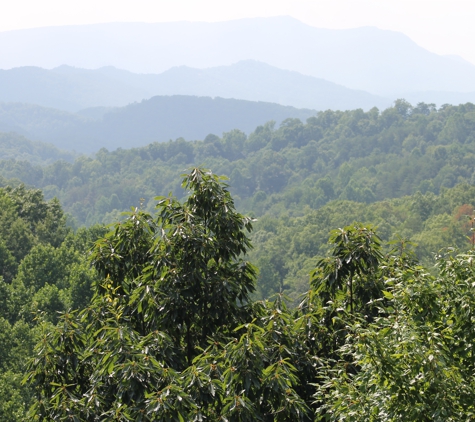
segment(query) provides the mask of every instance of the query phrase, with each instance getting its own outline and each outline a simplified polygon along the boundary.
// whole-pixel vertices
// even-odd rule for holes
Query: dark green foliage
[[[22,337],[21,324],[34,325],[33,312],[43,311],[45,348],[39,346],[30,377],[38,384],[37,394],[47,399],[34,411],[51,419],[75,415],[80,419],[168,420],[220,420],[312,420],[316,417],[325,420],[470,420],[474,395],[471,381],[470,276],[471,254],[442,258],[434,270],[431,257],[445,246],[470,247],[475,193],[472,182],[470,105],[440,108],[412,106],[400,100],[392,109],[380,112],[323,112],[305,124],[291,120],[278,129],[266,124],[246,139],[240,132],[208,137],[202,142],[188,143],[182,140],[130,151],[98,152],[96,159],[80,158],[72,165],[61,163],[46,169],[49,193],[57,192],[73,200],[87,197],[87,206],[75,201],[75,211],[90,222],[98,221],[99,209],[110,219],[119,214],[117,207],[173,188],[183,200],[161,196],[157,216],[150,215],[150,201],[129,213],[95,248],[94,261],[103,281],[96,283],[94,302],[88,307],[95,273],[83,260],[89,241],[104,234],[99,228],[67,235],[57,201],[45,206],[38,195],[23,188],[2,190],[4,224],[0,228],[4,240],[0,247],[5,279],[0,285],[5,334],[17,328],[18,334],[5,336],[4,362],[23,361],[31,350],[32,337]],[[239,204],[261,215],[252,238],[255,249],[250,251],[245,219],[235,211],[233,199],[220,179],[198,170],[188,177],[183,189],[171,177],[189,160],[209,154],[207,161],[222,167],[240,182],[232,188]],[[88,310],[58,318],[56,311],[86,306]],[[260,274],[254,293],[255,268],[244,262],[243,253],[259,266]],[[251,298],[267,298],[279,292],[275,302],[254,303]],[[416,194],[397,199],[373,201],[407,192]],[[330,227],[341,227],[332,234],[329,246],[326,242]],[[288,293],[291,309],[287,309],[281,293]],[[17,344],[28,344],[21,360]],[[231,145],[238,142],[245,161]],[[316,267],[311,291],[308,275]],[[45,384],[41,378],[46,371],[52,376]],[[415,243],[413,255],[406,248]],[[425,270],[416,257],[431,269]]]
[[[472,315],[473,254],[438,256],[438,274],[432,275],[418,263],[407,242],[400,238],[391,245],[383,245],[373,226],[358,223],[330,232],[331,253],[328,259],[315,260],[312,286],[295,309],[288,309],[282,294],[272,302],[253,302],[250,296],[254,289],[255,269],[241,258],[251,247],[246,233],[252,221],[237,213],[226,185],[217,176],[196,168],[184,179],[183,188],[191,190],[183,204],[171,197],[159,197],[156,217],[136,208],[107,235],[96,243],[92,258],[103,280],[95,285],[94,299],[84,311],[63,313],[56,327],[43,318],[40,337],[26,379],[34,389],[35,399],[29,415],[34,420],[201,421],[272,421],[351,420],[388,421],[411,420],[472,420],[475,389],[473,382]],[[267,218],[260,223],[268,233],[279,234],[279,220]],[[449,208],[460,199],[460,195],[449,195],[438,199]],[[1,353],[7,357],[12,343],[10,337]]]
[[[196,346],[205,345],[208,336],[214,335],[220,326],[232,326],[231,321],[242,321],[247,312],[245,306],[254,287],[254,268],[239,258],[251,246],[243,230],[251,229],[251,220],[235,212],[232,197],[216,176],[195,169],[184,181],[183,187],[193,192],[183,205],[171,197],[158,198],[158,210],[156,219],[137,209],[105,239],[97,243],[93,257],[94,265],[107,280],[110,289],[132,301],[127,305],[138,310],[135,329],[143,334],[159,326],[166,329],[177,344],[186,343],[186,354],[189,364],[195,354]],[[156,314],[159,307],[160,315]]]
[[[96,293],[90,306],[78,315],[69,313],[62,316],[56,328],[44,321],[42,338],[38,344],[28,377],[35,387],[37,400],[30,413],[40,420],[51,420],[72,417],[82,420],[108,418],[116,420],[230,420],[243,421],[266,420],[311,420],[312,394],[316,393],[310,382],[315,380],[320,344],[315,342],[314,327],[320,325],[321,310],[314,306],[319,303],[310,294],[301,309],[292,314],[280,296],[274,302],[252,303],[250,296],[254,289],[255,269],[240,257],[251,247],[245,231],[251,229],[251,221],[236,212],[230,195],[222,181],[212,174],[196,169],[185,178],[184,187],[192,191],[183,204],[170,197],[159,199],[156,218],[136,208],[103,239],[97,242],[92,258],[104,281],[96,285]]]

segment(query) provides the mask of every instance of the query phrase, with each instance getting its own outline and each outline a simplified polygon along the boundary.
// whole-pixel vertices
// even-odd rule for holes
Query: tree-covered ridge
[[[122,107],[87,109],[76,114],[32,104],[14,103],[0,103],[0,131],[5,132],[15,131],[36,140],[53,143],[57,148],[76,151],[89,154],[95,152],[101,147],[112,149],[144,146],[152,142],[163,142],[183,136],[189,139],[203,139],[210,132],[222,133],[238,127],[249,134],[258,124],[271,120],[280,122],[289,117],[305,119],[315,114],[315,110],[297,108],[266,102],[180,95],[156,96]]]
[[[40,191],[23,187],[0,189],[2,205],[1,246],[0,417],[22,421],[33,398],[31,386],[21,384],[27,359],[33,356],[30,377],[41,400],[33,407],[40,421],[75,415],[80,420],[101,420],[106,417],[127,420],[157,420],[225,417],[230,420],[307,420],[344,417],[356,420],[437,420],[434,415],[441,413],[441,420],[464,420],[471,410],[470,353],[463,345],[471,344],[470,315],[461,311],[454,303],[467,310],[474,306],[469,291],[473,245],[472,229],[475,187],[462,184],[436,195],[428,193],[368,204],[337,200],[297,218],[265,216],[252,224],[257,228],[250,236],[251,220],[238,213],[224,180],[197,168],[185,179],[185,198],[181,203],[171,196],[158,198],[158,210],[154,215],[136,207],[105,236],[102,228],[71,230],[65,226],[65,219],[57,200],[45,202]],[[457,245],[466,255],[445,255],[440,248]],[[291,309],[287,309],[285,296],[278,295],[269,301],[254,301],[281,292],[290,296]],[[410,374],[417,389],[405,386],[401,373]],[[364,400],[356,407],[345,405],[364,394]],[[429,271],[420,266],[416,253],[424,259]],[[391,370],[380,372],[389,358]],[[437,252],[437,268],[433,268],[433,252]],[[341,227],[333,231],[327,244],[329,227]],[[428,384],[421,380],[421,374],[433,380]],[[94,253],[88,253],[97,238]],[[249,249],[252,236],[254,249]]]
[[[327,253],[326,238],[329,227],[342,227],[356,220],[375,224],[381,237],[388,241],[398,235],[417,244],[416,252],[423,263],[430,263],[433,255],[443,246],[467,247],[468,216],[472,216],[474,207],[472,177],[474,173],[473,146],[473,105],[435,107],[423,104],[413,107],[400,100],[394,107],[380,113],[376,111],[324,112],[304,124],[297,120],[287,120],[279,129],[270,124],[258,128],[248,137],[237,129],[220,137],[209,135],[204,141],[188,142],[183,139],[131,150],[101,151],[94,157],[80,157],[73,163],[58,161],[46,168],[13,161],[2,162],[2,173],[8,177],[16,177],[43,188],[47,197],[58,196],[66,210],[76,218],[77,223],[90,225],[97,222],[109,222],[119,219],[121,211],[144,200],[144,208],[150,212],[154,206],[153,196],[173,191],[179,198],[184,194],[177,180],[184,169],[195,162],[206,162],[222,173],[230,175],[230,189],[239,208],[259,217],[253,237],[256,247],[251,253],[251,258],[260,268],[257,296],[263,299],[282,290],[294,298],[308,289],[308,274],[315,256],[323,256]],[[411,193],[415,196],[392,200],[385,199]],[[446,188],[464,181],[468,183],[453,190]]]
[[[474,166],[475,106],[470,103],[458,106],[443,106],[437,110],[433,105],[420,104],[415,107],[400,99],[393,107],[381,112],[377,110],[325,111],[303,123],[297,119],[286,119],[278,129],[271,123],[259,127],[248,136],[238,130],[225,133],[220,137],[211,134],[202,141],[187,142],[183,139],[164,143],[154,143],[142,148],[112,151],[102,150],[93,157],[81,157],[70,163],[59,161],[43,168],[23,162],[0,161],[0,174],[7,178],[17,178],[27,183],[43,189],[47,198],[57,196],[67,212],[72,214],[80,225],[114,221],[120,210],[125,210],[143,198],[148,211],[153,208],[153,196],[173,191],[180,197],[180,187],[176,181],[184,169],[200,163],[230,177],[232,191],[240,209],[259,215],[269,213],[276,216],[288,210],[292,215],[301,215],[306,206],[316,210],[330,200],[343,199],[366,203],[412,194],[418,191],[438,193],[442,187],[452,187],[461,182],[473,183]]]
[[[331,231],[328,257],[314,261],[310,289],[301,298],[299,306],[289,311],[281,294],[275,300],[254,302],[249,295],[254,289],[254,268],[242,258],[250,246],[246,231],[251,229],[251,220],[237,213],[226,185],[212,173],[196,169],[184,178],[183,186],[191,190],[183,204],[170,197],[160,197],[155,216],[137,209],[96,244],[91,258],[102,279],[94,286],[94,297],[84,311],[64,313],[56,327],[45,321],[25,379],[32,386],[35,396],[29,415],[34,420],[201,421],[315,421],[398,421],[402,420],[439,421],[471,420],[474,412],[473,353],[473,248],[466,254],[438,255],[436,274],[432,274],[419,264],[409,245],[402,239],[386,249],[373,226],[357,223]]]

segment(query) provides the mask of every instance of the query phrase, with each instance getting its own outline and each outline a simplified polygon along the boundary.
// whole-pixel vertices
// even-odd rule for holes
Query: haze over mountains
[[[175,67],[160,74],[137,74],[109,66],[93,70],[75,68],[65,65],[49,70],[36,67],[23,67],[0,71],[0,101],[9,102],[25,102],[75,112],[84,108],[100,106],[122,106],[158,95],[189,95],[218,97],[269,102],[301,108],[309,108],[317,110],[336,109],[342,110],[360,108],[367,110],[373,107],[386,108],[390,106],[392,101],[363,91],[353,90],[322,79],[303,75],[297,72],[279,69],[260,62],[248,60],[233,65],[204,69],[196,69],[185,66]]]
[[[81,68],[96,69],[107,65],[139,73],[160,73],[175,66],[187,66],[197,68],[228,66],[243,60],[257,60],[282,69],[297,71],[303,74],[325,79],[352,89],[364,90],[374,94],[394,99],[404,93],[424,91],[475,92],[475,66],[461,59],[434,54],[420,47],[406,36],[400,33],[369,27],[344,30],[333,30],[310,27],[291,17],[275,17],[271,18],[256,18],[214,23],[192,22],[158,23],[118,23],[42,28],[12,31],[0,33],[0,67],[5,69],[28,65],[51,68],[65,64]]]
[[[314,28],[288,17],[245,19],[218,23],[188,22],[162,23],[116,23],[45,28],[0,32],[0,102],[0,132],[13,131],[36,141],[50,142],[60,148],[90,153],[101,148],[126,148],[183,137],[189,140],[202,139],[210,133],[221,134],[236,128],[248,133],[271,119],[279,123],[288,118],[305,119],[322,110],[385,109],[400,97],[414,103],[457,104],[475,101],[475,66],[455,56],[439,56],[420,47],[403,34],[369,27],[346,30],[333,30]]]

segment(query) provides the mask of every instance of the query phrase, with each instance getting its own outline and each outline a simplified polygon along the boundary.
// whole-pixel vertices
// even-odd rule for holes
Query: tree
[[[39,355],[32,363],[29,379],[37,386],[38,405],[31,410],[37,417],[49,419],[76,413],[80,415],[112,415],[119,407],[127,414],[137,415],[138,409],[146,409],[151,395],[160,396],[162,387],[171,384],[178,398],[186,396],[176,374],[191,366],[195,357],[207,347],[209,339],[227,338],[235,329],[254,315],[249,296],[254,291],[255,268],[241,258],[251,246],[245,231],[251,229],[252,220],[237,213],[232,199],[222,179],[207,171],[195,169],[183,179],[183,187],[192,191],[183,204],[171,197],[159,197],[156,218],[135,208],[123,223],[117,223],[113,231],[97,242],[92,257],[94,266],[103,277],[91,305],[78,316],[67,313],[62,319],[63,327],[52,331],[45,328],[43,343],[38,349]],[[180,407],[174,407],[175,415],[180,413]],[[190,400],[188,411],[194,406]],[[92,336],[89,330],[97,330]]]
[[[366,275],[378,267],[379,262],[382,258],[380,241],[379,237],[375,234],[375,229],[371,225],[364,226],[360,224],[354,224],[354,225],[334,230],[330,233],[329,243],[334,244],[334,248],[330,257],[318,260],[316,269],[313,273],[314,278],[313,283],[317,291],[323,289],[330,293],[333,298],[338,290],[343,290],[346,285],[349,292],[349,305],[352,315],[354,311],[353,285],[355,275]],[[369,300],[374,298],[363,297],[363,304]],[[363,296],[369,290],[366,288],[361,291]]]
[[[322,382],[315,397],[325,403],[320,410],[320,420],[341,421],[395,421],[406,420],[429,421],[449,421],[472,420],[475,413],[474,405],[475,387],[473,380],[474,362],[472,349],[474,332],[471,313],[475,303],[472,284],[474,275],[473,261],[475,256],[471,253],[452,256],[438,256],[439,275],[433,276],[421,266],[416,265],[394,267],[391,276],[387,278],[384,295],[388,302],[381,310],[382,314],[368,325],[359,320],[349,324],[346,339],[339,352],[347,357],[347,361],[340,361],[328,368],[322,375]],[[347,372],[348,361],[360,370],[352,374]]]
[[[221,328],[232,329],[246,319],[248,311],[246,306],[255,287],[255,268],[241,258],[251,246],[244,230],[250,230],[252,220],[237,213],[227,187],[219,177],[200,169],[195,169],[183,180],[183,188],[192,190],[184,205],[171,197],[158,197],[157,216],[155,220],[149,215],[139,210],[132,211],[127,221],[117,226],[114,234],[97,244],[93,256],[94,264],[119,296],[135,308],[133,317],[137,319],[135,328],[143,334],[159,327],[171,334],[178,349],[183,341],[186,345],[186,354],[189,365],[197,352],[197,347],[205,345],[208,337],[217,333]]]

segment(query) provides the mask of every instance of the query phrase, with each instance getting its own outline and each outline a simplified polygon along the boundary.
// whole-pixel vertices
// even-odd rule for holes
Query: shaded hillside
[[[184,95],[215,96],[227,98],[235,98],[256,101],[264,101],[304,108],[310,108],[319,110],[332,109],[337,109],[341,110],[358,108],[369,109],[375,106],[385,108],[389,106],[392,101],[361,91],[352,90],[320,78],[303,75],[297,72],[284,70],[253,60],[239,62],[230,66],[222,66],[204,69],[196,69],[184,66],[171,68],[159,75],[144,75],[142,80],[132,74],[99,68],[97,72],[104,72],[118,78],[129,84],[137,84],[141,82],[140,86],[145,87],[145,80],[150,87],[154,87],[156,94],[167,95],[180,94]]]
[[[43,107],[31,104],[19,103],[0,103],[0,132],[15,132],[36,141],[50,142],[60,148],[73,150],[75,144],[66,139],[63,145],[62,140],[66,137],[68,133],[78,133],[83,128],[94,121],[82,116],[55,109]]]
[[[315,114],[313,110],[299,109],[269,103],[217,98],[183,96],[156,97],[107,112],[98,120],[78,114],[74,114],[32,105],[15,103],[0,104],[0,131],[7,132],[14,131],[35,140],[52,143],[59,148],[93,153],[103,147],[110,149],[143,146],[152,142],[161,142],[180,137],[191,139],[203,139],[210,133],[222,133],[237,128],[249,133],[258,125],[270,120],[280,122],[289,117],[305,119]]]
[[[66,72],[56,69],[49,70],[31,66],[5,70],[0,70],[0,101],[27,103],[74,112],[86,107],[99,106],[123,106],[129,103],[151,97],[153,94],[148,95],[150,91],[138,89],[119,82],[104,75],[100,72],[71,68]]]

